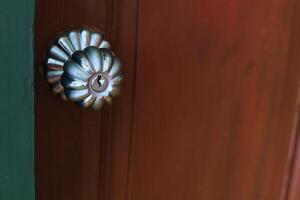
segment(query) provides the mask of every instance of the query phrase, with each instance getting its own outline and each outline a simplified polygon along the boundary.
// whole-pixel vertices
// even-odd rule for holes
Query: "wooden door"
[[[37,200],[154,200],[283,200],[289,197],[295,144],[297,133],[299,77],[300,69],[299,57],[300,27],[298,22],[300,7],[299,1],[295,0],[232,0],[228,1],[210,0],[109,0],[37,0],[35,29],[36,67],[36,186]],[[91,26],[103,31],[111,42],[117,55],[122,59],[124,65],[123,72],[125,76],[122,95],[110,106],[106,106],[99,112],[84,110],[62,101],[49,92],[38,70],[42,56],[49,42],[61,31],[74,26]],[[294,200],[300,197],[289,198]]]

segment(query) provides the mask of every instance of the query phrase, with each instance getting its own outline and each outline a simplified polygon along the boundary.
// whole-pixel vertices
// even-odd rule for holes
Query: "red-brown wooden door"
[[[36,67],[36,180],[37,200],[230,200],[296,200],[300,197],[290,195],[293,173],[294,153],[297,130],[298,97],[300,68],[300,26],[299,22],[300,2],[296,0],[230,0],[226,1],[214,0],[60,0],[37,0],[35,29]],[[122,93],[113,104],[105,107],[100,111],[83,110],[52,95],[48,90],[38,70],[45,50],[49,42],[61,32],[73,26],[91,26],[103,31],[112,43],[114,50],[124,63],[123,72],[125,76]]]

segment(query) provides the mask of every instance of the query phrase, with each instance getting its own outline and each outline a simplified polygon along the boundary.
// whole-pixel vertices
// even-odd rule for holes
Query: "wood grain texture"
[[[300,193],[299,189],[300,185],[300,109],[300,93],[299,91],[298,98],[298,107],[296,108],[298,112],[298,114],[295,119],[294,128],[294,136],[290,152],[289,158],[290,160],[289,164],[289,168],[286,180],[285,194],[286,200],[295,200],[300,199]],[[300,65],[299,56],[298,52],[300,51],[300,46],[296,43],[293,42],[291,45],[292,49],[291,51],[290,62]],[[300,27],[298,22],[296,22],[295,25],[294,29],[292,33],[292,38],[298,38],[300,34]],[[300,9],[300,2],[298,1],[295,6],[296,9]],[[296,12],[294,16],[294,18],[295,18],[299,17],[300,13]]]
[[[170,200],[286,200],[290,193],[291,161],[295,145],[300,71],[299,47],[300,42],[298,21],[300,10],[299,3],[295,0],[259,0],[255,2],[248,0],[232,0],[228,1],[208,0],[169,0],[87,0],[83,3],[79,0],[37,0],[36,27],[36,136],[37,200],[84,200]],[[48,44],[60,31],[73,25],[78,26],[94,26],[104,32],[112,43],[116,53],[123,61],[125,77],[123,85],[123,93],[112,106],[107,106],[100,112],[82,110],[55,97],[47,90],[38,70],[42,55]]]
[[[88,0],[84,1],[78,0],[38,0],[36,7],[35,40],[36,56],[36,149],[37,199],[42,200],[65,200],[69,199],[76,200],[88,199],[92,200],[115,199],[124,199],[126,194],[128,165],[130,147],[133,101],[133,80],[135,68],[136,12],[136,5],[135,0],[112,1],[104,0]],[[105,33],[106,37],[112,44],[115,52],[122,61],[124,66],[123,71],[125,78],[123,85],[123,94],[115,100],[112,106],[107,106],[99,112],[83,110],[65,102],[54,96],[48,91],[39,71],[42,55],[50,42],[61,31],[69,28],[71,26],[93,26]]]
[[[294,136],[292,139],[292,143],[289,156],[289,168],[286,179],[285,184],[283,199],[286,200],[296,200],[300,199],[300,189],[299,191],[300,183],[300,91],[298,94],[298,105],[296,109],[298,113],[295,119],[294,124]],[[289,62],[295,64],[293,65],[299,66],[300,64],[299,54],[300,50],[300,46],[297,41],[299,37],[300,33],[300,25],[298,20],[294,20],[294,26],[291,35],[291,42],[290,44],[291,48],[290,53]],[[296,1],[294,8],[298,11],[300,10],[300,2]],[[296,19],[300,17],[300,12],[295,12],[293,18]]]
[[[300,145],[299,131],[299,127],[297,127],[297,134],[294,151],[292,151],[293,153],[292,160],[291,158],[292,163],[290,167],[291,168],[287,183],[286,199],[289,200],[296,200],[300,198],[300,193],[299,189],[300,185],[300,148],[299,143]]]
[[[33,72],[33,32],[34,0],[6,0],[1,2],[0,11],[0,22],[1,26],[0,37],[0,66],[1,70],[0,87],[1,92],[0,117],[0,200],[34,200],[34,107]]]
[[[300,37],[293,32],[299,25],[295,16],[300,10],[295,0],[271,0],[263,1],[233,0],[227,1],[209,0],[175,0],[171,3],[166,0],[139,0],[138,56],[134,122],[133,147],[130,188],[128,200],[164,200],[168,199],[177,200],[187,199],[192,200],[206,199],[211,200],[274,200],[285,199],[284,192],[286,175],[289,167],[289,154],[291,141],[294,137],[292,129],[295,116],[297,112],[297,99],[300,69],[299,58],[300,49],[296,47],[300,41]]]

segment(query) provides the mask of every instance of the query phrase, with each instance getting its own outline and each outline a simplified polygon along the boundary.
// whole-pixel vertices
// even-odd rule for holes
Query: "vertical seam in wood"
[[[284,182],[283,183],[281,199],[284,200],[290,200],[291,190],[290,186],[291,187],[293,179],[293,173],[295,166],[297,155],[297,149],[299,149],[300,147],[298,143],[298,142],[300,138],[300,117],[299,119],[300,113],[300,95],[297,96],[299,96],[298,99],[297,113],[295,117],[292,133],[291,144],[292,142],[291,147],[288,157],[288,163],[287,170]]]
[[[98,188],[97,193],[97,199],[100,200],[105,199],[105,190],[107,183],[106,184],[107,179],[105,176],[106,163],[107,158],[105,156],[106,145],[105,147],[106,139],[108,139],[104,136],[108,133],[105,133],[104,120],[106,116],[104,116],[103,108],[100,112],[100,119],[99,121],[100,125],[100,129],[99,146],[98,150],[99,149],[98,169],[97,188]],[[108,4],[109,0],[106,0],[105,3],[105,8],[106,6],[105,13],[105,19],[104,30],[101,30],[101,32],[103,31],[106,37],[108,30],[107,32],[108,26]]]
[[[128,162],[127,181],[127,187],[125,196],[125,200],[127,200],[131,199],[132,187],[132,174],[133,168],[134,162],[133,164],[134,148],[134,144],[135,140],[134,133],[135,116],[136,106],[136,91],[137,85],[136,87],[137,79],[138,56],[139,42],[139,23],[140,21],[139,16],[140,18],[139,11],[139,0],[135,0],[136,4],[135,9],[135,20],[136,18],[135,25],[135,47],[134,60],[133,81],[133,87],[132,100],[133,100],[131,116],[130,138]]]
[[[107,180],[107,192],[106,199],[109,200],[111,199],[112,183],[113,170],[110,169],[113,167],[113,159],[114,142],[113,144],[114,139],[113,137],[114,135],[112,115],[115,113],[113,108],[112,107],[109,111],[109,115],[110,117],[108,121],[108,125],[109,127],[108,132],[108,136],[107,136],[109,140],[108,142],[107,161],[107,171],[108,175]],[[116,42],[117,30],[117,15],[117,2],[119,1],[113,0],[109,1],[107,1],[111,3],[107,5],[108,9],[106,10],[109,12],[107,22],[109,29],[110,27],[109,34],[111,35],[110,39],[113,46],[115,46]]]
[[[283,180],[282,187],[281,195],[280,199],[285,200],[286,200],[290,199],[291,187],[293,179],[293,174],[296,161],[297,154],[297,150],[299,146],[298,142],[300,138],[300,88],[298,84],[298,90],[296,106],[297,111],[295,111],[295,114],[293,122],[290,144],[290,148],[288,153],[288,157],[285,175]],[[294,24],[298,23],[296,19],[298,10],[297,9],[298,7],[297,0],[293,2],[293,13],[291,19],[292,20],[291,27],[289,50],[289,55],[293,55],[293,53],[291,53],[291,49],[293,44],[293,39],[295,36],[295,31],[294,29],[298,26]],[[289,56],[289,60],[291,59]]]
[[[100,153],[99,164],[98,191],[98,199],[100,200],[106,199],[110,199],[110,193],[111,187],[110,183],[111,181],[112,173],[110,169],[112,160],[111,157],[113,149],[112,146],[112,120],[113,110],[107,107],[107,108],[102,110],[101,115],[101,124],[102,126],[101,130],[100,145],[99,149]],[[109,39],[112,44],[114,44],[116,37],[116,24],[115,15],[116,13],[115,8],[116,2],[113,0],[106,0],[105,30],[105,34],[107,39]]]
[[[292,131],[291,143],[288,155],[288,159],[287,168],[285,175],[284,182],[283,180],[281,199],[284,200],[288,200],[290,199],[291,187],[293,179],[293,174],[295,167],[297,155],[297,151],[300,147],[300,144],[298,144],[300,139],[300,87],[298,86],[297,104],[296,108],[297,110],[294,119]]]

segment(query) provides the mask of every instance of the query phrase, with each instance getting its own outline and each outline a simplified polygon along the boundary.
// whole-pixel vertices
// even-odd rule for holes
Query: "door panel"
[[[135,68],[136,16],[136,2],[132,0],[113,1],[99,0],[88,0],[84,1],[78,0],[37,0],[35,31],[36,65],[36,167],[37,199],[42,200],[64,200],[68,199],[77,200],[88,199],[92,200],[101,199],[124,199],[126,195],[128,163],[130,147],[133,101],[133,84]],[[40,69],[44,52],[49,44],[59,33],[72,27],[80,27],[83,26],[93,27],[104,33],[107,39],[111,42],[115,52],[122,61],[124,66],[123,71],[125,79],[122,85],[122,94],[111,106],[109,105],[100,111],[83,110],[70,103],[61,101],[61,99],[51,94],[41,76]]]
[[[294,11],[299,12],[299,6],[293,1],[248,1],[244,0],[226,1],[200,1],[190,0],[184,1],[141,0],[139,6],[138,52],[133,149],[130,195],[130,200],[161,200],[165,199],[180,200],[186,199],[193,200],[203,199],[216,200],[224,199],[229,200],[280,199],[284,186],[291,140],[293,136],[293,121],[297,108],[297,96],[299,80],[299,50],[294,44],[299,44],[299,37],[294,35],[299,30]]]
[[[211,0],[172,0],[121,0],[117,1],[95,0],[87,0],[83,2],[79,0],[37,0],[35,31],[36,63],[36,163],[37,200],[81,200],[85,199],[98,200],[154,200],[197,200],[201,199],[216,200],[269,200],[286,199],[291,171],[291,160],[294,150],[296,134],[300,64],[299,53],[299,25],[297,21],[300,9],[299,3],[295,0],[256,1],[242,0],[223,1]],[[123,60],[125,78],[122,95],[112,104],[99,111],[82,110],[67,102],[63,102],[48,91],[38,69],[45,49],[51,40],[60,32],[74,26],[92,26],[105,33],[112,44],[116,53]]]

